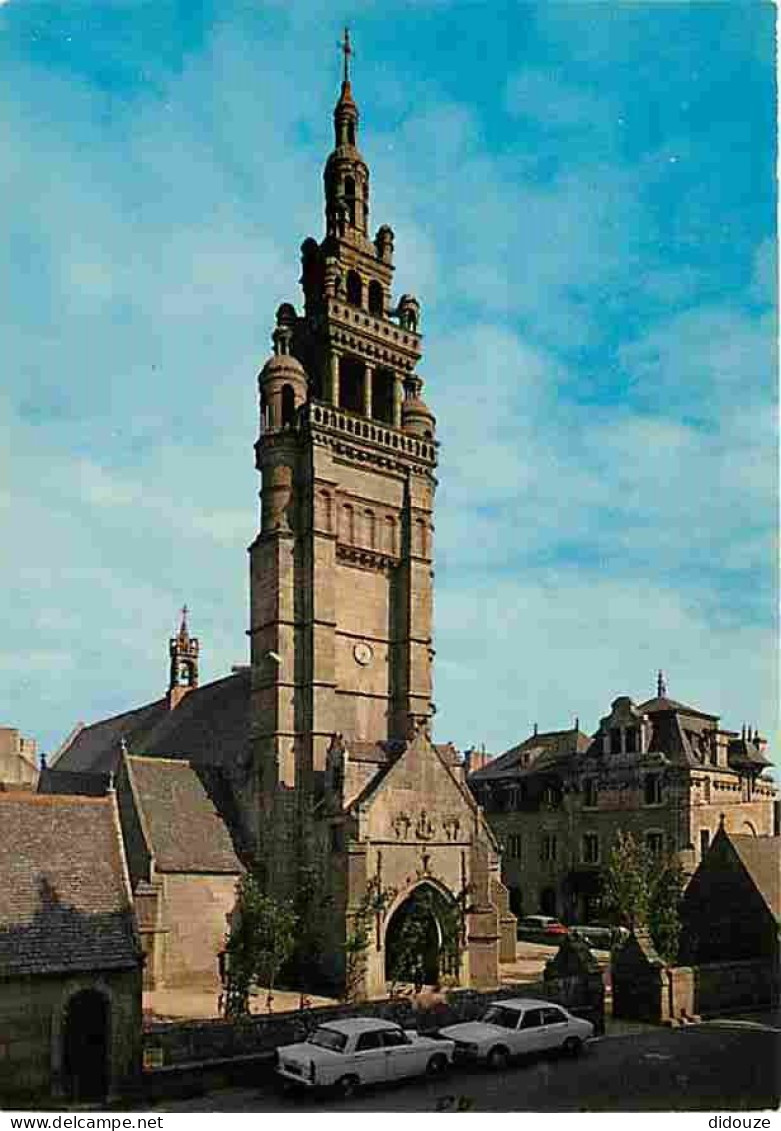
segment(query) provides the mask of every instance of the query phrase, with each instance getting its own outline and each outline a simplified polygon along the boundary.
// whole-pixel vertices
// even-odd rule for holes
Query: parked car
[[[574,1016],[559,1004],[537,999],[508,999],[491,1003],[479,1020],[445,1027],[441,1031],[441,1035],[455,1041],[455,1059],[482,1062],[495,1069],[504,1068],[512,1057],[557,1049],[573,1056],[578,1054],[586,1042],[594,1036],[594,1027],[591,1022]]]
[[[453,1062],[455,1042],[447,1038],[424,1036],[404,1029],[396,1023],[378,1018],[348,1018],[324,1023],[314,1030],[305,1041],[277,1048],[276,1072],[282,1080],[306,1088],[335,1088],[345,1095],[350,1095],[361,1085],[380,1083],[423,1074],[434,1076],[445,1072]]]
[[[551,941],[560,941],[561,937],[568,933],[568,928],[558,920],[550,916],[538,915],[530,915],[519,920],[517,924],[517,935],[519,939],[537,939],[541,937]]]
[[[620,943],[629,935],[629,931],[624,927],[602,923],[597,924],[573,925],[570,929],[570,935],[584,939],[590,946],[600,949],[608,950]]]

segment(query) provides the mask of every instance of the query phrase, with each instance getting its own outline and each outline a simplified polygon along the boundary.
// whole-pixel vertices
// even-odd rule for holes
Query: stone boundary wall
[[[779,1003],[781,978],[777,965],[765,959],[735,961],[689,966],[668,967],[652,962],[644,963],[638,954],[634,962],[613,970],[613,1016],[623,1018],[673,1025],[692,1018],[717,1016],[736,1011],[747,1011],[775,1006]]]
[[[574,1013],[593,1022],[597,1033],[604,1032],[604,987],[600,977],[582,979],[566,978],[534,983],[525,983],[488,992],[456,990],[444,995],[446,1000],[426,1009],[413,1007],[413,999],[404,997],[351,1004],[342,1004],[253,1017],[234,1023],[216,1019],[170,1023],[159,1022],[146,1026],[143,1037],[145,1079],[192,1067],[223,1064],[253,1058],[270,1057],[276,1047],[302,1040],[319,1024],[350,1016],[377,1016],[398,1022],[405,1027],[426,1031],[477,1017],[488,1002],[513,997],[535,997],[559,1002]]]

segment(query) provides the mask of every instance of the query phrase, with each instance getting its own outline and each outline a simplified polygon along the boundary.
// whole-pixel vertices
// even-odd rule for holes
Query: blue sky
[[[437,736],[500,751],[539,727],[595,726],[616,695],[651,696],[657,667],[666,669],[670,695],[775,735],[776,311],[774,9],[763,3],[563,3],[366,2],[342,12],[334,3],[165,0],[0,1],[0,179],[6,235],[0,250],[1,330],[5,380],[0,388],[0,580],[6,597],[0,646],[0,717],[52,751],[77,720],[89,721],[156,697],[165,689],[167,637],[185,600],[202,643],[204,679],[246,660],[247,548],[257,523],[256,374],[268,352],[273,311],[281,300],[298,300],[298,247],[305,236],[322,234],[321,177],[341,64],[335,42],[347,17],[355,40],[354,88],[362,113],[361,147],[372,169],[372,223],[396,229],[396,290],[416,292],[423,306],[424,376],[442,444],[436,531]]]

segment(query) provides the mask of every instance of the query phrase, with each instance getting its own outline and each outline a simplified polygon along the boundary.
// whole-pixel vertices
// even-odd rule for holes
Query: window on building
[[[710,833],[709,829],[700,829],[700,852],[702,857],[707,852],[710,840]]]
[[[663,833],[656,831],[651,831],[646,834],[646,846],[649,852],[655,857],[661,857],[664,849],[664,840]]]
[[[510,834],[507,841],[508,858],[515,860],[519,860],[521,857],[521,834]]]
[[[610,729],[610,754],[617,754],[621,753],[621,728],[615,727]]]
[[[635,727],[629,727],[625,729],[625,751],[628,753],[635,753],[638,749],[638,729]]]
[[[394,400],[394,376],[391,370],[375,369],[372,378],[372,415],[375,420],[388,424],[393,424]]]
[[[282,426],[289,426],[293,424],[295,417],[295,395],[293,387],[289,384],[285,384],[282,389],[281,400],[282,422]]]
[[[355,270],[350,270],[347,275],[346,282],[346,288],[347,300],[351,305],[359,307],[362,305],[362,283],[359,275]]]
[[[584,833],[582,843],[582,859],[584,863],[591,864],[595,864],[599,862],[600,853],[599,838],[598,834],[594,833]]]
[[[650,773],[645,775],[644,786],[644,801],[646,805],[655,805],[662,803],[662,779],[660,774],[656,773]]]
[[[368,302],[369,310],[373,315],[382,316],[384,312],[384,298],[382,285],[377,280],[372,280],[369,285],[368,294]]]
[[[543,862],[551,862],[556,860],[557,854],[557,837],[555,833],[543,833],[541,838],[540,847],[540,857]]]
[[[340,407],[350,412],[357,414],[363,414],[363,395],[364,367],[363,363],[354,358],[348,356],[341,358],[339,368],[340,374],[339,403]]]
[[[584,782],[584,806],[589,807],[596,807],[598,804],[598,792],[597,779],[593,778],[587,778]]]
[[[559,788],[554,785],[546,785],[543,791],[542,801],[545,806],[551,808],[555,808],[559,806],[561,799],[561,794]]]
[[[356,222],[356,187],[354,178],[347,176],[344,179],[344,192],[346,205],[350,219],[350,223],[354,226]]]

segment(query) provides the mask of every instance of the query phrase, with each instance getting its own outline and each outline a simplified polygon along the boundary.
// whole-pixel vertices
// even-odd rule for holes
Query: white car
[[[512,1057],[550,1050],[560,1050],[575,1056],[594,1034],[594,1026],[588,1021],[574,1016],[557,1003],[532,999],[517,998],[493,1002],[488,1006],[480,1020],[448,1026],[440,1030],[441,1035],[456,1041],[456,1059],[479,1061],[497,1069],[505,1067]]]
[[[358,1086],[396,1080],[405,1077],[425,1074],[434,1076],[445,1072],[453,1060],[455,1047],[454,1040],[425,1036],[405,1030],[396,1023],[378,1018],[350,1018],[324,1023],[313,1031],[306,1041],[277,1048],[276,1073],[285,1081],[309,1088],[335,1087],[344,1095],[351,1095]]]

